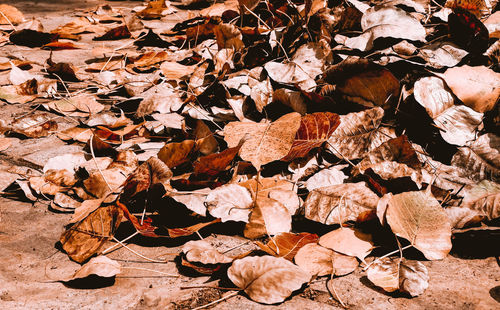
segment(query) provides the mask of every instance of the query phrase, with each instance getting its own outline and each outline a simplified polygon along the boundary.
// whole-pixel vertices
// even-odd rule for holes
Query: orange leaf
[[[266,244],[259,242],[256,243],[261,249],[271,255],[278,257],[282,257],[286,259],[291,261],[294,257],[300,248],[309,243],[316,243],[319,239],[318,235],[304,232],[298,234],[285,232],[279,234],[274,237]]]

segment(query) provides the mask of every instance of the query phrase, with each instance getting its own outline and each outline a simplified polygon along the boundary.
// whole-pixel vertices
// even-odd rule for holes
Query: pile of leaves
[[[157,0],[128,12],[103,5],[47,33],[36,20],[26,22],[18,10],[3,4],[1,44],[14,44],[37,49],[95,49],[84,68],[47,59],[43,67],[26,60],[9,58],[0,68],[9,75],[10,84],[0,86],[0,98],[11,104],[33,104],[38,110],[11,122],[1,121],[0,149],[7,150],[12,137],[37,138],[55,134],[62,140],[83,147],[81,151],[48,159],[41,173],[24,174],[16,182],[28,199],[50,199],[52,211],[75,212],[59,242],[71,259],[84,265],[68,282],[89,276],[112,277],[120,272],[120,264],[105,256],[104,247],[121,224],[148,238],[186,238],[179,260],[180,269],[227,279],[252,300],[267,304],[279,303],[317,277],[345,275],[362,266],[373,283],[388,292],[400,291],[415,297],[427,289],[429,277],[426,267],[417,260],[405,260],[405,250],[412,249],[414,259],[443,260],[451,250],[453,232],[498,225],[500,214],[500,109],[498,102],[500,91],[500,16],[495,2],[406,0],[382,1],[335,0],[291,1],[232,0],[210,5],[201,1],[183,1],[181,6],[203,5],[195,17],[163,29],[160,22],[178,10],[171,2]],[[215,229],[250,239],[259,249],[236,256],[222,253],[205,240],[193,241]],[[54,113],[76,121],[77,125],[60,130]],[[116,48],[106,43],[120,40]]]

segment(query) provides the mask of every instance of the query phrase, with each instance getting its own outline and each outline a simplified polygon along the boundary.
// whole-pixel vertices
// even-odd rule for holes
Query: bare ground
[[[197,286],[216,286],[209,277],[167,276],[180,274],[172,256],[180,251],[180,246],[185,240],[151,242],[142,238],[133,238],[130,243],[130,248],[150,258],[171,259],[165,263],[146,262],[123,247],[108,256],[119,261],[126,267],[112,285],[96,289],[71,288],[58,281],[71,275],[80,265],[70,260],[56,245],[65,224],[72,215],[52,212],[47,204],[41,202],[33,203],[0,197],[0,309],[190,309],[207,304],[231,293],[213,288],[182,288]],[[371,285],[363,271],[359,269],[354,273],[334,280],[335,288],[343,302],[351,309],[500,309],[500,234],[491,232],[473,232],[455,236],[453,253],[442,261],[424,261],[430,276],[429,287],[423,295],[413,299],[385,293]],[[252,302],[241,293],[218,304],[214,308],[221,309],[341,309],[340,304],[332,299],[326,288],[325,278],[312,283],[309,288],[277,306],[265,306]],[[19,140],[6,151],[0,153],[0,165],[14,165],[34,168],[41,167],[48,158],[73,151],[75,147],[68,145],[53,136],[48,138]],[[76,8],[91,7],[104,1],[45,1],[16,1],[16,5],[29,16],[43,16],[42,21],[49,30],[72,17],[66,13]],[[244,239],[223,234],[211,235],[209,231],[200,231],[213,244],[229,248],[244,243]],[[0,117],[9,118],[29,111],[29,107],[0,103]],[[0,54],[28,55],[29,49],[6,46]],[[75,51],[61,51],[54,54],[56,61],[85,58],[75,57]],[[1,174],[0,185],[13,182],[14,175]],[[139,2],[113,1],[112,6],[136,6]],[[41,63],[48,57],[49,52],[40,50],[36,56]],[[126,228],[118,232],[117,238],[123,238],[129,233]],[[13,3],[9,0],[2,3]]]

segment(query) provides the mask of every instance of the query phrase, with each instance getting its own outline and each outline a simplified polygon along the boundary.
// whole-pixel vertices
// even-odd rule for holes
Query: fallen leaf
[[[277,258],[270,256],[264,256],[262,257],[248,257],[241,259],[235,260],[232,265],[228,270],[228,278],[238,287],[244,290],[247,295],[253,300],[265,304],[275,304],[283,301],[291,295],[295,291],[299,289],[310,280],[311,276],[297,266],[283,258]]]
[[[432,260],[439,260],[445,258],[451,249],[451,226],[445,212],[437,200],[431,195],[420,191],[415,192],[406,192],[392,196],[388,202],[385,217],[394,234],[398,236],[406,239],[417,249],[422,252],[427,259]]]
[[[358,49],[362,51],[372,50],[374,41],[378,38],[389,37],[408,40],[425,42],[426,31],[419,21],[411,15],[403,10],[392,6],[384,6],[380,5],[369,8],[363,15],[361,21],[361,25],[363,32],[360,36],[349,38],[345,43],[346,46],[353,49]]]
[[[181,142],[177,142],[167,143],[158,153],[158,158],[166,164],[169,168],[173,168],[182,164],[189,161],[190,159],[189,155],[193,152],[196,144],[194,140],[185,140]]]
[[[359,264],[355,257],[344,255],[327,248],[321,246],[315,243],[309,243],[299,249],[294,259],[296,264],[302,269],[306,271],[313,276],[317,276],[318,277],[328,275],[332,275],[340,276],[348,274],[354,271]]]
[[[304,157],[310,153],[315,148],[319,147],[325,143],[340,124],[340,120],[337,114],[329,112],[321,112],[306,115],[301,118],[300,126],[295,136],[295,139],[289,152],[282,160],[285,161],[290,161],[296,158]]]
[[[250,213],[253,206],[253,199],[248,190],[242,186],[234,184],[226,184],[211,191],[206,198],[205,203],[211,215],[217,218],[221,218],[222,222],[231,221],[237,221],[248,222]]]
[[[364,111],[340,116],[340,124],[330,137],[328,141],[328,148],[336,155],[340,157],[344,157],[351,160],[363,157],[369,152],[391,138],[395,137],[394,131],[388,128],[380,127],[384,112],[382,108],[378,107]]]
[[[484,179],[499,182],[500,178],[500,137],[490,133],[481,136],[468,146],[461,147],[453,157],[451,163],[453,165],[462,168],[465,172],[463,176],[479,182]]]
[[[255,239],[266,235],[273,236],[279,233],[288,232],[291,230],[292,216],[286,207],[280,202],[274,199],[258,196],[249,218],[248,222],[244,230],[244,236],[251,239]]]
[[[363,233],[353,228],[342,227],[332,231],[320,237],[319,242],[320,245],[346,255],[356,257],[363,261],[365,258],[374,248],[371,235]]]
[[[316,243],[319,238],[316,234],[306,233],[305,232],[296,234],[295,233],[283,232],[285,233],[280,233],[270,238],[270,240],[265,244],[257,241],[256,244],[264,251],[272,256],[281,257],[291,261],[293,260],[297,252],[301,248],[310,243]]]
[[[222,24],[217,25],[214,29],[214,31],[219,49],[230,48],[230,49],[239,50],[245,47],[245,46],[242,40],[243,37],[239,29],[235,26],[231,24]]]
[[[375,211],[379,198],[375,193],[368,188],[363,181],[358,183],[349,183],[317,188],[310,192],[305,201],[304,205],[306,218],[315,221],[328,225],[335,224],[341,224],[350,221],[356,221],[358,217],[366,213],[371,213]]]
[[[300,125],[300,113],[289,113],[271,123],[237,122],[231,122],[224,127],[224,138],[230,148],[238,145],[243,138],[244,140],[243,144],[240,150],[240,157],[251,162],[258,171],[262,165],[280,159],[287,155],[293,143],[295,135]]]
[[[74,211],[74,213],[71,218],[69,222],[69,224],[71,224],[76,223],[82,221],[90,214],[100,207],[103,201],[103,199],[94,199],[92,200],[86,200],[81,203]]]
[[[409,261],[405,259],[387,257],[373,263],[367,270],[367,274],[368,278],[372,283],[388,292],[393,292],[397,290],[408,294],[413,297],[420,295],[427,289],[428,285],[429,277],[427,269],[420,261]]]
[[[126,180],[123,185],[123,189],[119,199],[123,202],[128,201],[138,194],[144,191],[148,191],[154,187],[161,187],[163,191],[168,192],[170,189],[169,181],[173,174],[167,165],[159,159],[155,157],[150,157],[147,161],[140,165]]]
[[[346,166],[334,166],[327,169],[323,169],[311,176],[305,183],[306,188],[311,192],[316,189],[320,188],[334,185],[338,185],[344,183],[344,180],[348,178],[341,170]]]
[[[141,118],[154,112],[165,113],[174,112],[179,110],[183,103],[183,102],[176,90],[166,83],[161,83],[163,84],[156,85],[150,88],[139,96],[143,98],[135,114],[136,117]]]
[[[65,232],[61,235],[60,240],[62,247],[70,257],[70,258],[79,263],[83,262],[99,251],[100,248],[113,236],[121,221],[122,214],[116,206],[112,205],[105,207],[101,207],[91,213],[83,220],[68,227]]]
[[[115,276],[121,272],[121,265],[116,261],[111,259],[103,255],[92,258],[78,270],[75,273],[71,278],[63,280],[61,281],[66,282],[72,281],[74,280],[87,278],[93,275],[100,277],[106,278],[110,278]]]
[[[14,121],[9,125],[4,120],[0,120],[0,128],[18,133],[26,136],[32,138],[36,138],[48,136],[51,132],[56,131],[58,127],[57,123],[53,120],[53,116],[46,113],[42,113],[38,114],[32,114],[19,118]]]
[[[104,35],[96,37],[93,38],[94,41],[117,40],[128,38],[130,38],[131,34],[127,26],[123,25],[124,26],[120,26],[113,28],[105,33]]]
[[[199,158],[194,164],[194,175],[207,175],[212,177],[227,169],[228,165],[232,162],[234,158],[238,153],[240,149],[240,146],[235,146],[237,147],[227,149],[219,153],[207,155]]]
[[[195,129],[194,133],[200,153],[207,155],[214,153],[218,147],[218,143],[209,127],[201,120],[197,120]]]
[[[0,12],[2,12],[1,16],[0,17],[0,24],[4,25],[12,23],[13,25],[17,25],[25,21],[24,14],[15,7],[7,4],[0,4]]]
[[[465,66],[451,68],[447,70],[442,74],[437,75],[444,79],[446,83],[457,97],[467,106],[478,112],[486,112],[492,110],[500,96],[500,74],[486,67],[482,66],[470,67],[472,66],[463,65]]]
[[[214,248],[211,244],[204,240],[199,240],[195,241],[190,241],[184,244],[181,251],[185,254],[185,258],[190,262],[196,262],[204,264],[224,264],[229,263],[233,261],[233,259],[221,253]]]
[[[197,66],[193,65],[194,66],[188,66],[180,64],[176,62],[170,61],[166,61],[161,64],[160,69],[165,77],[169,80],[179,80],[187,78],[189,76],[196,70]]]
[[[419,55],[431,66],[437,69],[440,69],[444,67],[453,67],[457,65],[464,57],[468,55],[467,51],[461,49],[452,43],[444,41],[439,41],[423,47],[419,51]]]

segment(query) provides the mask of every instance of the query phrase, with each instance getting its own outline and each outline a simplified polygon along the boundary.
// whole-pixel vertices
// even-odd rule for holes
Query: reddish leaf
[[[330,136],[340,124],[340,120],[337,114],[329,112],[320,112],[302,116],[300,126],[296,134],[295,139],[289,152],[282,160],[285,161],[289,161],[301,157],[306,157],[313,148],[320,147],[323,143],[327,141]]]
[[[59,35],[41,32],[29,29],[21,29],[23,30],[15,31],[10,34],[9,40],[13,43],[17,45],[25,46],[30,47],[40,47],[54,41],[57,41]]]
[[[58,50],[67,50],[80,49],[80,47],[76,46],[74,43],[70,42],[65,42],[53,41],[55,42],[51,42],[42,46],[43,49]]]
[[[103,35],[102,36],[93,38],[94,41],[115,40],[118,40],[127,38],[131,38],[131,34],[127,26],[123,25],[112,29],[107,32]]]
[[[207,155],[200,158],[194,165],[194,174],[197,175],[204,174],[212,177],[215,176],[226,169],[227,167],[238,153],[241,147],[241,143],[240,145],[232,148],[229,148],[219,153]]]

